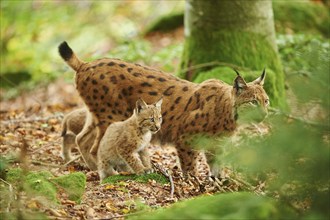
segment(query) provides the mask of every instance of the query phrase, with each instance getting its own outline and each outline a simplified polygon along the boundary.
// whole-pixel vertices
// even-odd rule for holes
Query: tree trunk
[[[272,2],[268,0],[187,0],[185,11],[185,44],[181,68],[181,77],[185,78],[192,81],[196,80],[198,76],[217,66],[225,66],[241,70],[258,71],[259,76],[263,68],[267,69],[267,78],[270,73],[275,75],[266,79],[266,90],[269,94],[274,105],[283,105],[284,91],[284,76],[281,64],[277,52],[272,6]],[[213,72],[212,77],[222,79],[223,75],[221,71]],[[231,76],[234,78],[234,71]]]

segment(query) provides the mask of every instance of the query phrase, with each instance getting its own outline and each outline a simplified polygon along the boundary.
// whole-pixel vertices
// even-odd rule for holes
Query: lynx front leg
[[[143,165],[139,157],[139,155],[138,153],[134,153],[132,154],[121,154],[121,156],[134,172],[134,173],[139,174],[140,174],[144,173],[146,169]]]
[[[118,173],[114,168],[109,162],[107,159],[101,158],[99,156],[98,161],[98,171],[100,179],[100,182],[104,181],[102,180],[109,176],[118,174]]]
[[[142,162],[142,163],[145,168],[147,172],[152,172],[151,157],[151,156],[148,149],[146,147],[141,151],[139,152],[140,158]]]

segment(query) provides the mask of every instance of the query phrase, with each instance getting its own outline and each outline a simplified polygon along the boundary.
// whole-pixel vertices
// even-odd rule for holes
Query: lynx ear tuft
[[[262,86],[263,86],[266,74],[265,69],[265,67],[260,77],[253,81],[254,84],[258,84]]]

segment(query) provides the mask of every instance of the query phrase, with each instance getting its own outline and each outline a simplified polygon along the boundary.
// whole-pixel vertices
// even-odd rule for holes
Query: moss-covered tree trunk
[[[239,0],[202,0],[187,0],[185,11],[185,45],[182,60],[181,73],[181,77],[185,78],[192,81],[199,81],[200,75],[213,68],[221,66],[233,67],[242,70],[247,70],[244,76],[256,73],[255,77],[260,74],[263,68],[267,69],[268,83],[266,89],[269,94],[274,105],[282,105],[284,96],[284,79],[282,67],[277,52],[272,6],[271,0],[251,0],[247,1]],[[220,68],[208,76],[222,79],[227,78],[222,75],[224,71]],[[227,67],[224,72],[229,72]],[[235,75],[231,75],[232,80]]]

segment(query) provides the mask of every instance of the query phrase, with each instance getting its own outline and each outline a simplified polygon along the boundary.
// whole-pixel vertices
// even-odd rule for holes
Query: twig
[[[61,169],[59,170],[62,170],[68,165],[73,162],[82,157],[82,155],[80,155],[76,157],[67,162],[59,168]]]
[[[290,119],[293,119],[300,122],[314,126],[319,127],[329,127],[329,125],[319,123],[310,121],[300,117],[296,117],[287,113],[284,112],[278,109],[270,107],[269,109],[270,111],[275,113],[284,115],[285,116]]]
[[[221,62],[217,61],[211,61],[213,62],[204,63],[196,65],[183,69],[181,72],[187,72],[189,71],[198,69],[206,67],[215,66],[228,66],[235,69],[242,69],[247,71],[251,69],[243,68],[240,66],[235,65],[230,63]]]
[[[58,165],[46,163],[40,161],[34,160],[33,160],[30,162],[34,165],[41,165],[50,167],[59,168],[62,166],[60,165]]]
[[[60,115],[53,115],[48,117],[40,118],[42,117],[31,118],[19,119],[3,120],[0,122],[3,124],[9,124],[29,122],[30,122],[47,121],[54,118],[63,118],[63,114],[58,114]]]
[[[8,185],[9,190],[10,194],[8,201],[8,204],[6,208],[6,212],[9,212],[10,206],[13,198],[16,199],[16,198],[15,194],[13,197],[13,188],[11,184],[4,180],[5,179],[0,178],[1,181],[7,185]]]
[[[174,184],[172,176],[165,170],[161,168],[161,167],[156,164],[152,162],[152,165],[158,170],[166,177],[169,179],[170,183],[171,190],[170,193],[170,198],[173,199],[174,193]]]
[[[97,220],[109,220],[119,218],[123,218],[129,216],[139,215],[140,214],[148,212],[146,211],[141,211],[139,212],[131,213],[123,215],[114,216],[109,218],[102,218]]]

